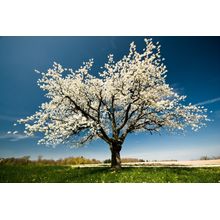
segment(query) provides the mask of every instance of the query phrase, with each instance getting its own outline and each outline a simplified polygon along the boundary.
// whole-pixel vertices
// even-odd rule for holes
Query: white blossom
[[[182,131],[189,127],[196,131],[203,126],[208,119],[205,113],[207,110],[193,104],[185,105],[183,104],[186,98],[176,93],[165,80],[167,71],[166,67],[162,61],[159,44],[154,45],[152,39],[145,39],[146,47],[142,53],[138,53],[134,42],[131,43],[129,53],[120,60],[116,62],[112,54],[108,55],[108,61],[98,76],[93,75],[89,72],[93,64],[93,58],[83,64],[79,69],[75,71],[69,68],[64,68],[59,64],[54,61],[53,68],[48,69],[47,73],[41,73],[42,77],[38,80],[38,84],[41,89],[45,91],[48,102],[43,103],[35,114],[24,119],[19,120],[20,123],[25,123],[25,134],[32,135],[37,132],[42,132],[44,136],[39,143],[48,143],[53,145],[66,142],[68,143],[73,142],[82,144],[100,137],[109,144],[114,141],[120,141],[122,144],[128,134],[134,132],[160,132],[163,128],[171,131],[178,130]]]

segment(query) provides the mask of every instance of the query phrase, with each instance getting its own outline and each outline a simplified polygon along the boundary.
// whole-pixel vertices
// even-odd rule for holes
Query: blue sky
[[[15,129],[13,125],[16,119],[25,117],[34,113],[40,104],[45,101],[44,94],[38,87],[36,82],[40,75],[34,72],[34,68],[40,71],[46,71],[55,61],[61,64],[65,67],[78,68],[82,63],[90,58],[94,58],[95,63],[92,73],[96,75],[107,59],[107,55],[113,53],[116,60],[122,58],[124,54],[128,53],[129,45],[133,40],[136,44],[138,50],[142,50],[144,46],[144,37],[0,37],[0,157],[5,157],[30,155],[34,159],[39,155],[49,158],[56,159],[71,156],[83,156],[91,158],[105,159],[110,157],[110,152],[107,145],[100,140],[93,142],[82,148],[75,149],[62,146],[54,148],[50,148],[43,145],[37,145],[38,137],[30,138],[26,138],[22,133],[24,127],[19,125]],[[168,68],[168,83],[177,91],[181,94],[187,95],[187,101],[193,103],[203,103],[206,108],[210,111],[209,116],[213,121],[208,123],[207,127],[203,128],[197,132],[188,131],[184,136],[167,134],[157,135],[142,134],[134,135],[130,135],[125,142],[121,154],[122,157],[137,157],[145,159],[176,159],[181,160],[196,159],[204,155],[213,156],[220,155],[220,137],[219,133],[220,129],[220,37],[152,37],[154,42],[160,41],[162,47],[161,50],[162,55]],[[8,135],[7,131],[16,129],[20,132],[15,135]]]

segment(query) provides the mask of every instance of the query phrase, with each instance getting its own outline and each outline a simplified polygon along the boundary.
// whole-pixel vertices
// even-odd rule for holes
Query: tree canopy
[[[32,135],[36,132],[42,132],[44,136],[39,143],[55,144],[66,143],[84,144],[89,141],[100,138],[110,145],[116,142],[122,144],[129,133],[136,132],[160,132],[162,128],[171,131],[182,131],[187,127],[197,130],[204,125],[207,120],[206,109],[197,105],[185,104],[186,96],[179,95],[170,86],[166,81],[166,74],[167,70],[160,55],[160,47],[159,43],[154,44],[152,39],[145,39],[146,46],[141,54],[137,51],[134,42],[130,44],[130,49],[128,55],[125,55],[120,61],[115,61],[112,54],[108,56],[108,60],[100,72],[95,75],[90,74],[93,63],[93,58],[86,62],[77,70],[67,69],[56,63],[45,73],[41,73],[42,77],[38,81],[39,87],[45,91],[48,102],[43,103],[34,115],[18,121],[25,124],[25,131],[28,135]]]

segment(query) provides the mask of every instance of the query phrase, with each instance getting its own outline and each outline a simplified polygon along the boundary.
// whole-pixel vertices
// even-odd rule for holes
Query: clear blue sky
[[[96,74],[100,67],[106,62],[108,54],[113,53],[116,60],[122,58],[124,54],[128,53],[129,45],[132,41],[136,42],[138,50],[142,50],[144,46],[144,37],[0,37],[0,157],[5,157],[30,155],[34,160],[39,154],[47,158],[52,158],[56,159],[71,156],[83,156],[91,158],[105,159],[110,157],[110,152],[107,145],[103,142],[98,140],[80,149],[72,149],[62,146],[55,148],[50,148],[43,145],[37,145],[38,137],[32,138],[26,138],[22,133],[24,126],[13,127],[15,120],[33,114],[41,103],[45,101],[44,94],[37,86],[36,81],[40,75],[34,72],[34,68],[40,71],[46,71],[55,61],[61,64],[65,67],[78,68],[82,62],[94,57],[95,65],[91,73]],[[159,41],[162,47],[161,51],[168,69],[168,75],[167,79],[170,85],[177,91],[188,96],[187,101],[193,103],[197,103],[204,102],[205,107],[214,113],[208,115],[214,121],[209,123],[207,127],[202,129],[197,132],[188,131],[185,136],[180,136],[168,134],[158,135],[141,134],[129,136],[123,146],[121,157],[136,157],[146,159],[196,159],[203,155],[214,156],[220,155],[220,41],[220,37],[152,37],[155,42]],[[16,129],[20,132],[16,135],[8,135],[7,131]]]

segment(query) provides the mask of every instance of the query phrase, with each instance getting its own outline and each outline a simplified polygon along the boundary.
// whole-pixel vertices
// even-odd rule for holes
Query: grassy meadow
[[[77,167],[57,165],[40,165],[36,164],[20,165],[14,165],[0,164],[0,182],[3,183],[216,183],[220,182],[220,167],[193,168],[177,167],[125,167],[118,171],[112,171],[107,167]]]

